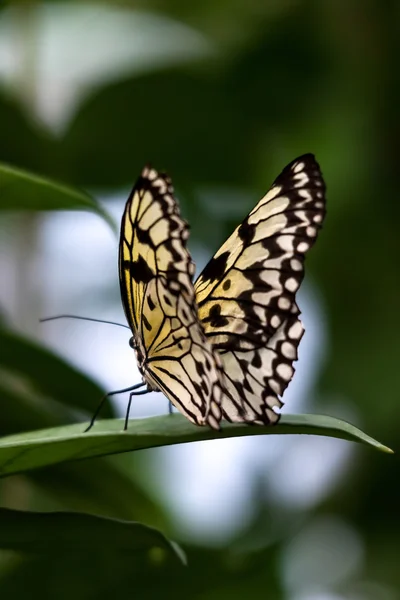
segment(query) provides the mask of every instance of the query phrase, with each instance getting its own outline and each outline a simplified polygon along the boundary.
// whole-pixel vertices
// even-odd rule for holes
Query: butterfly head
[[[137,363],[140,373],[144,382],[146,382],[148,391],[159,391],[158,387],[154,383],[149,376],[148,371],[146,367],[147,361],[147,356],[140,339],[135,338],[135,336],[132,336],[129,341],[129,346],[134,350]]]
[[[142,375],[143,376],[144,376],[145,366],[145,362],[146,356],[141,345],[138,341],[134,336],[132,336],[129,341],[129,346],[134,350],[139,369]]]

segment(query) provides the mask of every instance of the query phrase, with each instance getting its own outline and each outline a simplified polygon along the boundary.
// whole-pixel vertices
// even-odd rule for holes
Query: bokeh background
[[[325,413],[349,420],[396,450],[399,438],[400,344],[400,204],[399,199],[400,3],[371,0],[218,0],[198,2],[152,0],[131,2],[1,2],[0,15],[0,160],[91,192],[118,221],[128,192],[146,161],[171,174],[184,214],[191,224],[190,248],[199,268],[260,198],[283,167],[301,153],[315,152],[328,187],[328,214],[322,233],[306,264],[307,275],[299,299],[306,327],[294,381],[285,395],[286,411]],[[188,569],[108,554],[106,546],[95,556],[55,555],[32,558],[0,552],[0,597],[6,598],[104,599],[114,595],[141,598],[332,600],[395,600],[400,598],[399,459],[339,440],[272,435],[265,438],[214,441],[54,467],[0,481],[0,505],[29,510],[79,510],[143,522],[160,528],[183,545],[189,557]],[[77,421],[86,405],[89,414],[104,390],[122,388],[140,380],[126,331],[106,325],[69,321],[38,324],[39,317],[65,312],[124,322],[117,277],[117,238],[101,217],[85,212],[18,212],[0,211],[0,295],[2,323],[0,435]],[[78,388],[73,379],[55,383],[42,349],[55,353],[82,373]],[[167,402],[159,393],[134,400],[133,417],[167,412]],[[10,342],[19,367],[8,368],[6,340]],[[107,414],[123,415],[126,400],[119,398]]]

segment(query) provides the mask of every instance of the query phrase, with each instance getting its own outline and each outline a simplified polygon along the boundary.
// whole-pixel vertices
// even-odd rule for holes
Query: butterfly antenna
[[[139,383],[127,388],[114,391],[110,392],[106,394],[102,397],[98,406],[90,422],[89,426],[85,429],[85,433],[89,431],[93,426],[104,404],[109,397],[122,393],[138,389],[138,388],[148,385],[144,382]],[[129,413],[131,400],[131,396],[136,394],[135,393],[134,391],[130,396],[126,421],[127,423],[127,418],[129,418]],[[136,392],[138,394],[143,394],[148,393],[148,389],[142,391]]]
[[[125,328],[130,329],[129,326],[116,322],[112,321],[99,319],[80,316],[67,314],[59,315],[39,319],[40,322],[45,322],[59,319],[68,318],[81,320],[97,322],[102,323],[118,326]]]

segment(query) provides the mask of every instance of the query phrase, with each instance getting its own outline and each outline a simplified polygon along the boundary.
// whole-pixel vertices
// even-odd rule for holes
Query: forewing
[[[154,388],[163,391],[175,406],[193,422],[202,425],[207,423],[216,428],[221,417],[220,405],[222,392],[220,359],[205,336],[199,323],[192,279],[194,267],[186,247],[188,227],[181,217],[169,178],[147,167],[143,171],[127,203],[122,220],[120,244],[119,267],[121,294],[125,312],[139,350],[138,354],[144,356],[142,371],[145,378]]]
[[[232,398],[223,403],[224,417],[233,420],[245,420],[268,423],[278,421],[278,416],[272,409],[282,404],[278,396],[282,395],[294,373],[292,362],[297,359],[297,350],[303,331],[295,296],[303,278],[305,255],[314,243],[325,215],[325,186],[319,167],[313,155],[307,154],[290,163],[277,178],[271,188],[210,261],[195,284],[200,319],[206,334],[221,354],[228,388]]]

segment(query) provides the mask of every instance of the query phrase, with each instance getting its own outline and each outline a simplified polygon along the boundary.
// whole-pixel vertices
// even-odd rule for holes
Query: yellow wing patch
[[[192,280],[194,267],[186,247],[188,227],[181,217],[170,179],[146,166],[128,199],[122,219],[119,256],[119,270],[121,294],[125,313],[133,334],[132,342],[142,376],[149,389],[162,391],[177,408],[192,422],[199,425],[207,424],[218,429],[221,416],[222,386],[221,361],[204,334],[198,319],[197,308]]]

